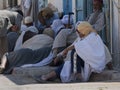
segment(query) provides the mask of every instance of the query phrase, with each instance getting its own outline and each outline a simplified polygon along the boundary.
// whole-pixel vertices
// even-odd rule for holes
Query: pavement
[[[46,66],[44,67],[40,67],[34,68],[36,67],[28,68],[19,68],[21,67],[16,68],[13,70],[13,74],[9,75],[2,75],[1,73],[0,78],[0,90],[9,90],[7,89],[12,90],[56,90],[54,89],[61,90],[120,90],[120,73],[119,71],[111,70],[105,70],[101,73],[99,74],[95,74],[94,72],[90,78],[89,82],[70,83],[61,83],[59,82],[61,81],[57,80],[53,82],[39,83],[35,81],[32,77],[34,75],[41,75],[49,72],[55,69],[55,67],[52,67]]]

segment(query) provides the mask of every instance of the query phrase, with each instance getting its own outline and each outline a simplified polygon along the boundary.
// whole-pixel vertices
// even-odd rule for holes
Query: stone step
[[[12,74],[16,76],[22,76],[24,78],[30,78],[32,76],[39,75],[43,75],[52,71],[53,69],[54,71],[56,67],[45,66],[43,67],[32,67],[26,68],[18,67],[14,68],[13,73]],[[89,82],[100,82],[105,81],[103,82],[117,81],[119,82],[120,80],[120,72],[119,71],[111,70],[104,70],[104,71],[98,74],[99,73],[92,73],[91,77],[90,78]]]
[[[101,81],[107,81],[105,82],[114,81],[120,81],[120,72],[115,70],[104,70],[103,72],[99,73],[92,73],[92,74],[89,81],[91,82],[95,82],[98,81],[96,82]]]

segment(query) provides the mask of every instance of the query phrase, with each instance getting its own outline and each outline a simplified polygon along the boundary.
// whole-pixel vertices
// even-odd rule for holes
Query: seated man
[[[23,43],[22,48],[29,48],[33,50],[36,50],[40,48],[48,47],[52,47],[54,39],[52,38],[54,38],[54,34],[53,30],[49,29],[51,28],[46,28],[43,32],[43,34],[39,34],[34,36]]]
[[[2,25],[4,26],[1,26],[0,33],[0,59],[2,55],[6,52],[7,52],[8,48],[7,43],[7,37],[6,36],[8,35],[6,35],[8,31],[8,27],[9,28],[12,26],[17,27],[19,32],[21,24],[21,23],[23,16],[23,14],[21,10],[9,11],[11,10],[0,10],[1,25]],[[3,20],[6,19],[5,21]]]
[[[59,18],[58,14],[54,13],[51,8],[47,7],[45,8],[39,12],[38,17],[39,22],[37,26],[37,27],[39,31],[39,33],[42,33],[45,28],[49,28],[52,23],[55,19],[59,19]]]
[[[19,36],[18,29],[19,31],[18,27],[17,27],[13,25],[13,26],[10,27],[9,32],[8,34],[7,32],[7,36],[8,48],[8,52],[12,52],[14,50],[15,44]]]

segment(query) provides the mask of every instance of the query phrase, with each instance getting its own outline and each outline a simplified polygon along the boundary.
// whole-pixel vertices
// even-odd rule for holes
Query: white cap
[[[32,17],[31,16],[27,16],[26,18],[25,16],[25,24],[32,23],[33,21]]]

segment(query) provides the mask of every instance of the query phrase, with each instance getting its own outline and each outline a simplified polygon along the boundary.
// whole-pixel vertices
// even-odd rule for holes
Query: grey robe
[[[48,56],[51,50],[51,47],[44,47],[46,48],[41,48],[37,50],[26,49],[22,49],[12,52],[8,53],[7,58],[7,64],[4,72],[3,73],[5,74],[9,74],[13,72],[11,71],[15,68],[13,67],[19,67],[25,64],[34,64],[39,62]]]
[[[99,11],[92,13],[88,18],[87,20],[93,27],[96,31],[100,31],[104,28],[105,24],[105,17],[103,12],[102,11]]]
[[[56,37],[53,43],[53,48],[52,46],[53,50],[55,48],[63,47],[66,47],[74,42],[77,37],[76,32],[74,29],[64,29],[60,31]]]

